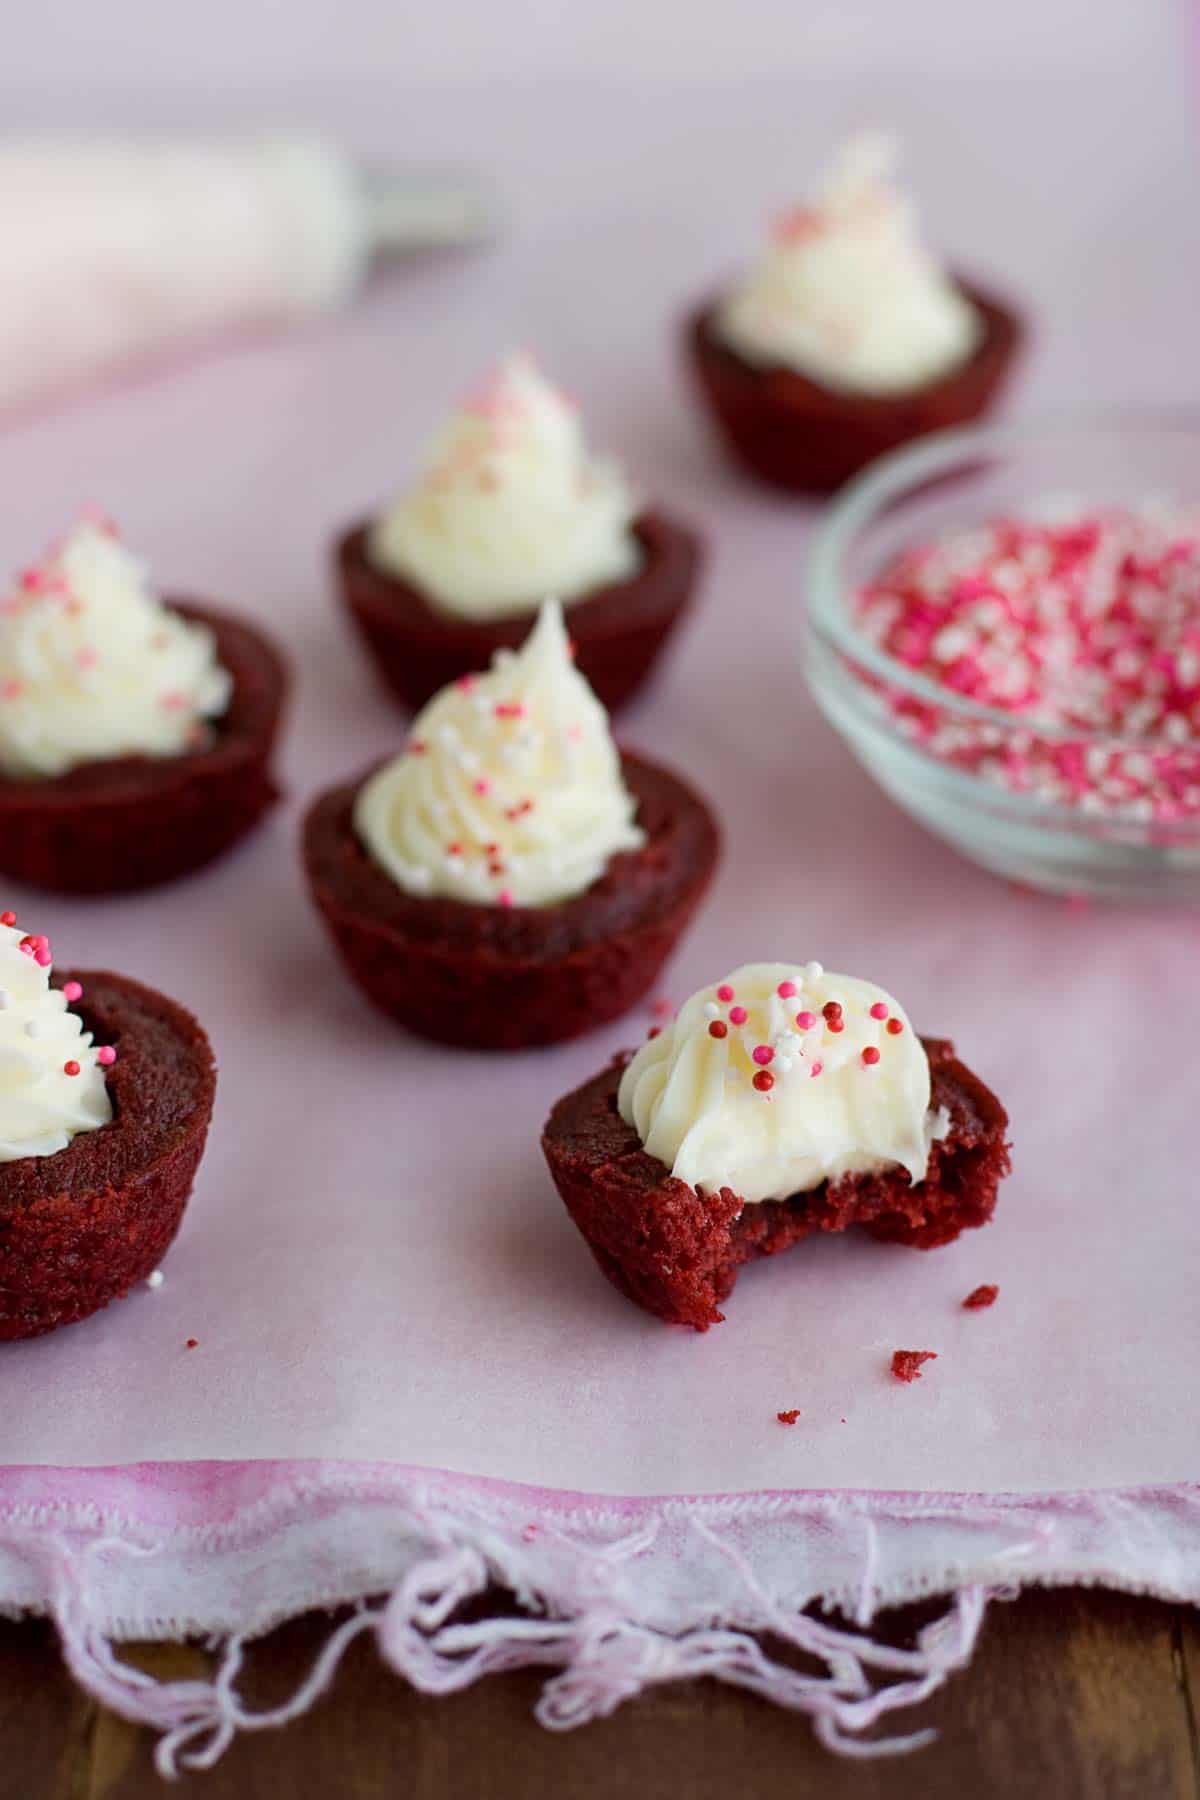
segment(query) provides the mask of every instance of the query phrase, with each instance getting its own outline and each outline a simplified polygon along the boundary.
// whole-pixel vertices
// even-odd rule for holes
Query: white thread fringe
[[[563,1731],[613,1712],[625,1699],[661,1683],[708,1675],[807,1716],[823,1744],[844,1756],[877,1757],[917,1750],[934,1737],[929,1730],[867,1737],[894,1713],[920,1704],[970,1661],[989,1599],[1010,1597],[1018,1580],[1100,1580],[1196,1599],[1198,1558],[1181,1553],[1200,1528],[1197,1489],[1128,1495],[1015,1497],[1009,1502],[912,1496],[802,1495],[572,1506],[467,1482],[440,1488],[399,1473],[368,1479],[326,1469],[309,1481],[295,1475],[221,1527],[182,1528],[161,1534],[96,1509],[44,1506],[0,1510],[0,1606],[52,1615],[72,1674],[103,1706],[161,1734],[155,1757],[162,1776],[213,1766],[237,1733],[281,1728],[325,1693],[350,1642],[371,1632],[385,1661],[424,1694],[456,1693],[487,1674],[533,1665],[554,1669],[535,1710],[543,1727]],[[246,1642],[295,1612],[356,1599],[355,1611],[332,1628],[309,1673],[284,1704],[254,1712],[237,1689]],[[210,1679],[158,1680],[119,1658],[114,1643],[137,1636],[182,1637],[207,1629],[219,1659]],[[955,1590],[945,1612],[921,1630],[911,1650],[880,1643],[867,1630],[878,1606],[936,1590],[931,1567],[922,1575],[912,1545],[941,1554],[941,1587]],[[461,1610],[495,1588],[513,1593],[521,1610],[464,1621]],[[298,1571],[342,1560],[342,1570],[324,1594],[298,1586]],[[858,1629],[845,1629],[807,1611],[815,1597],[838,1604]],[[1114,1530],[1140,1566],[1104,1571]],[[160,1604],[186,1588],[192,1610],[167,1617]],[[768,1652],[772,1640],[812,1661],[804,1670]],[[255,1578],[265,1584],[257,1603],[245,1586]]]

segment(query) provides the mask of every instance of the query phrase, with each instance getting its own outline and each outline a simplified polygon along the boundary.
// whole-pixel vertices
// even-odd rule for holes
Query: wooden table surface
[[[331,1694],[287,1730],[241,1737],[212,1771],[184,1778],[183,1788],[207,1800],[603,1800],[806,1800],[1026,1800],[1196,1800],[1200,1793],[1200,1619],[1186,1608],[1105,1592],[1033,1593],[991,1608],[974,1662],[923,1709],[919,1719],[940,1729],[938,1744],[907,1758],[851,1763],[821,1750],[804,1720],[711,1682],[668,1686],[625,1705],[611,1718],[567,1734],[546,1733],[531,1718],[541,1677],[536,1671],[492,1678],[451,1699],[423,1699],[383,1667],[366,1637],[352,1645]],[[0,1622],[0,1800],[132,1800],[169,1793],[153,1771],[153,1736],[99,1709],[66,1675],[48,1624]],[[242,1689],[258,1705],[275,1703],[301,1679],[328,1630],[328,1619],[311,1615],[274,1632],[248,1654]],[[165,1675],[201,1674],[210,1661],[203,1649],[158,1645],[129,1653],[141,1666]],[[931,1612],[895,1612],[879,1624],[900,1644]]]

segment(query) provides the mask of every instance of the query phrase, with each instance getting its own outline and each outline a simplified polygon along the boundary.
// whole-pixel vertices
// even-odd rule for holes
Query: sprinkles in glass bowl
[[[819,703],[884,789],[928,827],[995,872],[1057,892],[1123,898],[1200,899],[1200,419],[1169,418],[975,430],[936,437],[877,464],[838,498],[815,544],[811,565],[808,675]]]

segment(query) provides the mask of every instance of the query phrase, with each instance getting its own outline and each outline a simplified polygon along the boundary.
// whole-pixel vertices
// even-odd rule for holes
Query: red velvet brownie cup
[[[151,886],[179,877],[218,857],[254,827],[279,796],[270,769],[286,688],[284,663],[268,639],[233,616],[189,602],[162,602],[107,521],[85,519],[43,563],[25,571],[10,598],[0,601],[0,872],[35,886],[64,892],[101,894]]]
[[[178,1230],[206,1139],[215,1093],[215,1070],[208,1039],[194,1018],[167,997],[121,975],[87,972],[51,978],[51,951],[46,937],[22,932],[8,910],[0,916],[0,1256],[0,1341],[30,1337],[85,1318],[154,1273]]]
[[[347,611],[387,685],[408,710],[416,710],[457,676],[486,667],[496,650],[517,648],[528,636],[543,598],[563,601],[579,668],[604,706],[615,710],[641,688],[669,637],[690,605],[703,555],[694,531],[657,509],[638,509],[617,466],[588,455],[576,409],[542,377],[528,356],[509,356],[488,383],[440,433],[417,485],[380,518],[349,529],[336,547],[336,576]]]
[[[895,999],[870,983],[809,965],[750,965],[690,998],[671,1026],[555,1105],[542,1138],[544,1152],[557,1189],[602,1271],[629,1299],[665,1320],[704,1330],[718,1322],[743,1262],[782,1251],[810,1234],[863,1226],[875,1237],[929,1250],[989,1221],[1009,1162],[1006,1112],[996,1097],[957,1057],[948,1041],[918,1038]]]
[[[674,773],[613,746],[605,713],[572,663],[560,607],[549,602],[519,654],[501,652],[488,673],[460,678],[425,708],[402,755],[317,799],[304,826],[304,858],[315,903],[348,970],[373,1004],[419,1035],[471,1048],[512,1049],[564,1040],[620,1016],[648,991],[708,885],[718,856],[718,829],[704,801]]]
[[[780,221],[763,260],[732,292],[700,308],[687,322],[685,348],[699,390],[732,456],[755,477],[779,489],[814,494],[830,493],[877,457],[931,431],[963,425],[981,416],[997,396],[1024,335],[1018,317],[1003,301],[941,271],[918,243],[908,200],[890,182],[893,152],[888,141],[870,136],[847,145],[816,204],[799,208]]]

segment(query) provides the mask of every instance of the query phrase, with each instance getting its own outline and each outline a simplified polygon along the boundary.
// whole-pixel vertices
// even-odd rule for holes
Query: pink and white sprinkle
[[[1021,792],[1082,809],[1165,823],[1200,814],[1200,506],[1172,509],[1161,503],[1135,508],[1114,506],[1055,518],[1009,517],[962,529],[903,553],[857,597],[858,622],[868,638],[897,661],[956,696],[1017,717],[1029,728],[1012,733],[883,686],[899,728],[938,758]],[[1123,740],[1097,745],[1094,733]]]

